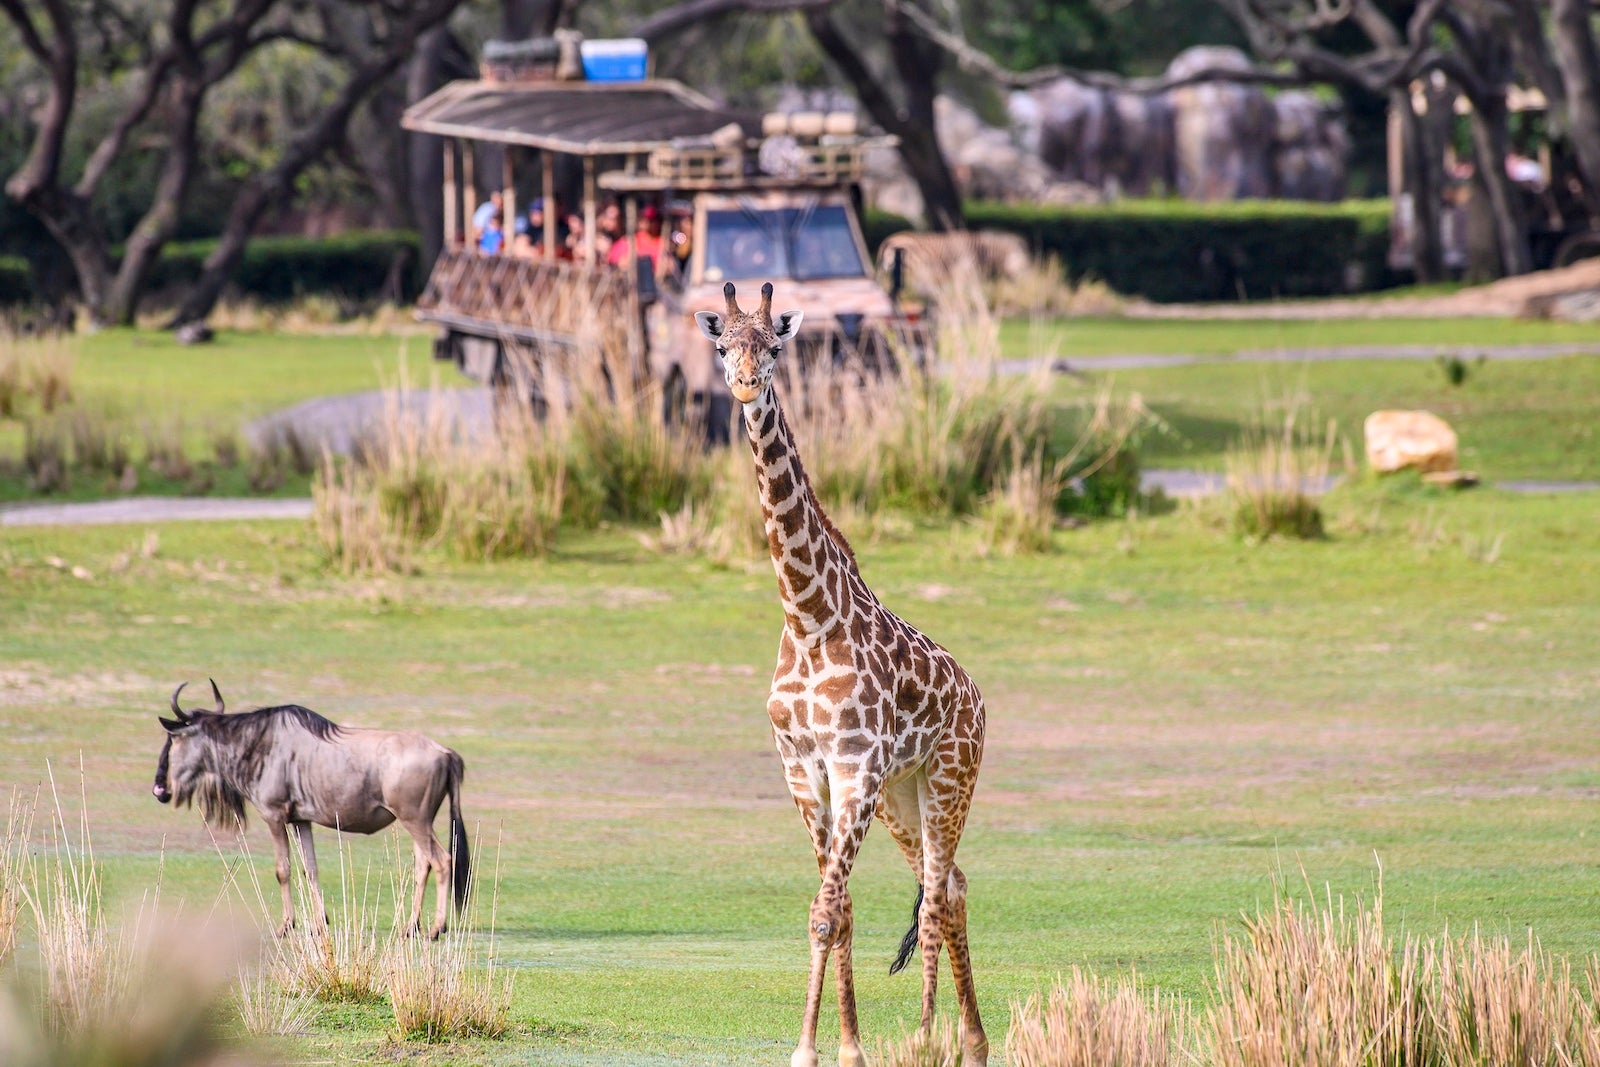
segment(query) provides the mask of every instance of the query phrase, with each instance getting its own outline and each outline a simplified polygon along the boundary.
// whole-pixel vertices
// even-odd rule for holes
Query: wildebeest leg
[[[312,909],[325,928],[329,922],[324,901],[321,892],[311,826],[310,822],[300,821],[291,824],[297,833],[303,862],[307,875]]]
[[[448,916],[450,888],[452,884],[451,858],[434,834],[431,820],[403,820],[403,825],[413,838],[417,867],[416,897],[413,908],[412,929],[419,931],[425,888],[428,875],[431,870],[435,877],[436,903],[434,923],[429,931],[429,939],[437,939],[446,929]]]
[[[287,935],[294,925],[292,901],[290,886],[291,857],[286,822],[268,819],[267,824],[272,836],[275,855],[275,873],[282,895],[282,919],[277,932],[279,937]]]
[[[421,915],[423,907],[425,891],[431,866],[431,850],[426,840],[418,836],[409,822],[404,827],[412,834],[415,863],[415,891],[410,921],[407,932],[410,936],[421,932]]]

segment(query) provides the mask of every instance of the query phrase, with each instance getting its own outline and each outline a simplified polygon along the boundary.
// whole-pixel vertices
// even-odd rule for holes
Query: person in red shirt
[[[623,266],[626,262],[630,245],[634,247],[639,258],[650,260],[652,272],[659,269],[664,245],[662,216],[659,208],[653,204],[648,204],[643,207],[636,232],[631,239],[617,241],[611,247],[607,255],[607,262],[614,266]]]

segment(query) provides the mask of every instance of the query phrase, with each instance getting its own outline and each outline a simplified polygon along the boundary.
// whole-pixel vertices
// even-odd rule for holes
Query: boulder
[[[1444,420],[1427,411],[1382,410],[1368,416],[1364,424],[1366,456],[1371,469],[1380,473],[1394,472],[1409,467],[1425,472],[1458,470],[1458,436]]]

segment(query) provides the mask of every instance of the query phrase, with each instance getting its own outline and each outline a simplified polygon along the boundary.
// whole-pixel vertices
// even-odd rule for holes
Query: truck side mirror
[[[890,270],[890,290],[889,294],[892,302],[898,303],[904,284],[904,247],[896,247],[893,251]]]

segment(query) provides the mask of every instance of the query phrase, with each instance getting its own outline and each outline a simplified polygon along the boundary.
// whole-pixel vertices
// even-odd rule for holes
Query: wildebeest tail
[[[467,831],[462,814],[460,798],[460,788],[464,775],[464,762],[458,754],[452,751],[449,755],[448,782],[450,809],[450,826],[454,901],[458,912],[464,909],[468,901],[471,881],[470,854]]]
[[[897,974],[906,967],[919,943],[919,931],[920,909],[924,899],[924,890],[919,881],[918,893],[913,908],[911,927],[904,936],[897,955],[890,967],[890,974]]]

